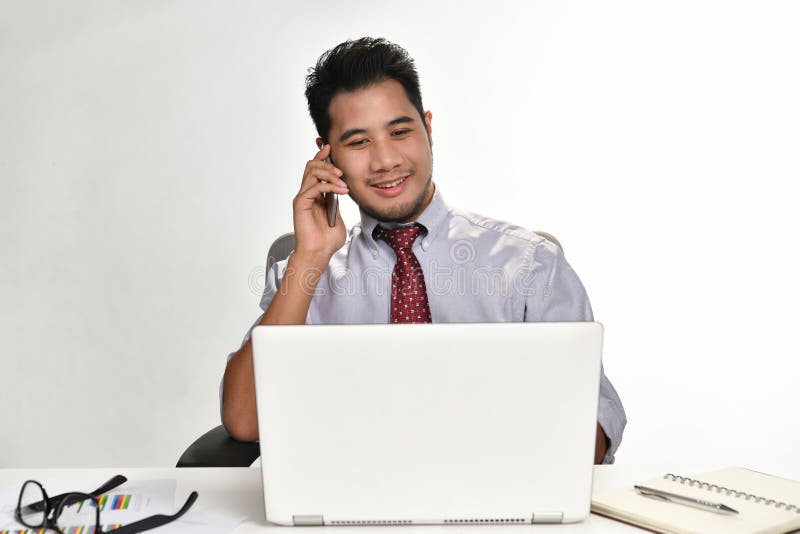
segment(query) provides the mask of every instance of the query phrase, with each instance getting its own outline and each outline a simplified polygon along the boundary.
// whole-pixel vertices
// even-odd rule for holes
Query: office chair
[[[223,426],[219,425],[204,434],[194,441],[184,452],[178,461],[175,467],[248,467],[260,456],[260,448],[258,443],[237,441],[231,437]],[[268,253],[266,265],[267,275],[275,262],[288,258],[295,245],[295,238],[294,233],[288,233],[279,237],[271,246]],[[563,254],[563,248],[556,238],[549,233],[539,231],[535,233],[557,245]]]

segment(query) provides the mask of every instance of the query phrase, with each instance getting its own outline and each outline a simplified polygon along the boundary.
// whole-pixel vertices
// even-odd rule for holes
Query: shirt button
[[[425,251],[427,251],[429,247],[429,242],[426,240],[422,242],[422,249]]]

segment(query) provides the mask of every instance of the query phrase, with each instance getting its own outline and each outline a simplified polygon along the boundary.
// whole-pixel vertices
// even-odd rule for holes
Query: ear
[[[428,135],[431,146],[432,148],[432,112],[430,111],[426,111],[424,116],[425,118],[425,125]]]
[[[316,140],[316,144],[318,148],[319,149],[321,150],[323,146],[323,141],[321,137],[317,137]]]

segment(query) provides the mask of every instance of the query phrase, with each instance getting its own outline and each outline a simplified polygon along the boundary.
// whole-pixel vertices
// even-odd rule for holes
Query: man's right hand
[[[320,264],[326,265],[333,253],[344,245],[346,238],[346,229],[337,208],[336,224],[333,228],[329,226],[322,193],[347,194],[348,190],[346,184],[341,177],[344,173],[326,160],[330,154],[331,148],[329,144],[323,146],[313,159],[306,164],[300,190],[293,202],[293,213],[296,244],[294,254]]]

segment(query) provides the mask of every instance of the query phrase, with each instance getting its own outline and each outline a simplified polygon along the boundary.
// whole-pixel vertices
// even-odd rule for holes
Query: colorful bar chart
[[[139,508],[136,505],[136,495],[132,494],[112,494],[110,495],[102,495],[98,500],[98,505],[101,512],[105,510],[135,510]],[[94,502],[90,500],[84,500],[66,507],[69,509],[74,508],[74,513],[79,514],[85,506],[90,508],[94,506]]]
[[[111,510],[122,510],[135,509],[136,507],[132,505],[135,496],[131,494],[112,494],[110,495],[102,495],[98,500],[98,505],[101,512],[108,508]],[[90,505],[93,504],[90,500]]]

